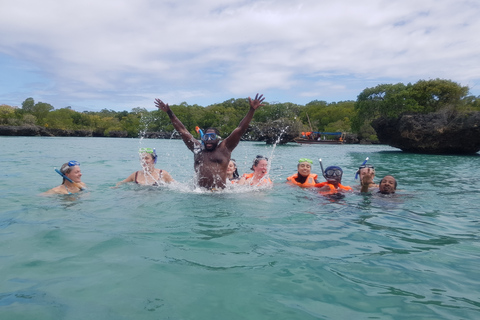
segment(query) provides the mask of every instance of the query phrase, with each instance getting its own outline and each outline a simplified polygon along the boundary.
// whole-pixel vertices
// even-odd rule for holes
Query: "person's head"
[[[341,182],[341,180],[343,175],[343,171],[340,167],[336,166],[330,166],[326,168],[324,172],[324,175],[328,183],[334,184],[334,185],[342,183]]]
[[[207,128],[202,138],[202,142],[204,143],[205,148],[207,151],[211,151],[215,150],[219,142],[221,137],[220,138],[219,131],[215,128]]]
[[[77,161],[72,160],[67,163],[64,163],[59,171],[67,177],[74,182],[81,182],[81,177],[82,175],[80,167],[80,163]],[[63,180],[62,184],[65,183],[66,179],[64,177]]]
[[[395,193],[397,186],[397,182],[395,178],[393,176],[387,175],[380,181],[379,188],[379,192],[383,194],[391,194]]]
[[[299,159],[297,167],[298,173],[299,174],[302,176],[306,176],[310,175],[311,171],[311,168],[313,164],[313,161],[310,159],[304,158],[300,158],[302,159]]]
[[[364,176],[369,172],[372,174],[372,181],[375,176],[375,168],[373,165],[365,164],[366,165],[362,165],[358,168],[357,173],[360,179],[360,182],[362,182]]]
[[[255,174],[259,175],[263,175],[267,173],[268,167],[268,158],[261,155],[257,155],[255,159],[251,168],[251,170],[255,172]]]
[[[230,178],[238,178],[239,176],[235,159],[230,159],[227,169],[227,176]]]
[[[142,166],[145,167],[153,167],[157,161],[157,157],[156,150],[151,148],[140,148],[139,150],[139,154]]]

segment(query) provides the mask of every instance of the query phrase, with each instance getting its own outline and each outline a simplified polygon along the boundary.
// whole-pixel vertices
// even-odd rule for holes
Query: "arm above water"
[[[170,183],[175,182],[175,181],[167,171],[163,170],[162,171],[162,180],[167,183]]]
[[[138,172],[134,172],[125,179],[119,182],[114,186],[117,187],[118,187],[123,184],[130,182],[134,182],[135,180],[135,174]]]
[[[155,99],[155,106],[159,109],[167,113],[170,119],[172,124],[177,132],[179,132],[186,146],[193,152],[196,145],[200,145],[200,142],[196,139],[193,136],[185,127],[183,124],[176,116],[170,108],[168,104],[165,104],[161,99]]]
[[[229,151],[233,151],[233,150],[238,144],[241,138],[248,128],[249,124],[253,118],[255,111],[261,106],[265,106],[262,103],[265,99],[262,94],[257,93],[255,99],[252,100],[250,97],[248,97],[250,108],[246,115],[241,121],[236,129],[226,138],[225,138],[223,142],[225,146]]]

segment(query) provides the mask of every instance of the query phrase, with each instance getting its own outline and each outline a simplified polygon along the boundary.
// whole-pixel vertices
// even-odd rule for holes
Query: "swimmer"
[[[139,151],[140,160],[141,160],[142,171],[137,171],[133,173],[125,179],[117,183],[115,187],[117,187],[125,183],[130,182],[134,182],[137,184],[143,185],[158,186],[160,182],[169,183],[174,181],[170,174],[167,171],[155,168],[155,164],[157,160],[157,155],[155,149],[149,148],[140,148]]]
[[[382,194],[394,194],[397,188],[397,183],[396,179],[392,176],[391,175],[387,175],[381,180],[379,186],[379,190],[378,192]]]
[[[42,193],[46,195],[51,194],[70,194],[77,193],[87,188],[86,186],[81,180],[82,175],[80,167],[80,163],[72,160],[67,163],[64,163],[60,169],[61,170],[55,169],[63,178],[62,184],[49,190],[44,193]]]
[[[357,173],[360,179],[361,188],[361,192],[364,193],[369,191],[369,189],[376,188],[378,188],[378,185],[374,183],[375,171],[375,169],[373,165],[369,165],[365,164],[366,165],[361,165],[357,171]]]
[[[328,166],[324,172],[324,177],[328,181],[319,183],[314,186],[320,188],[319,192],[325,192],[334,193],[346,191],[351,191],[352,189],[351,187],[342,185],[341,182],[343,174],[343,170],[337,166]]]
[[[229,136],[222,141],[217,129],[213,128],[208,128],[203,135],[201,142],[194,138],[172,111],[169,106],[159,99],[155,99],[155,106],[167,113],[174,127],[180,134],[185,144],[194,154],[194,166],[196,174],[196,179],[198,186],[209,189],[221,188],[225,188],[227,177],[227,169],[232,152],[239,143],[241,138],[248,128],[248,126],[252,119],[255,112],[262,104],[265,98],[261,95],[257,94],[255,99],[248,98],[250,108],[247,114]]]
[[[298,162],[297,169],[297,173],[287,178],[287,182],[304,188],[313,187],[318,183],[318,174],[311,174],[311,168],[313,164],[312,160],[305,158],[301,158]]]
[[[249,174],[244,174],[238,182],[239,186],[240,185],[263,186],[272,185],[272,181],[270,179],[267,175],[268,167],[268,158],[260,155],[257,155],[251,168],[254,172]]]
[[[236,163],[235,159],[230,159],[227,169],[227,179],[233,183],[235,183],[240,179]]]

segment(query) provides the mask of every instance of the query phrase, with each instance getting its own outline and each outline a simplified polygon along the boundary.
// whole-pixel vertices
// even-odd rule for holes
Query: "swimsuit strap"
[[[67,194],[72,194],[67,187],[65,183],[64,186],[67,192]]]
[[[135,176],[135,183],[138,184],[137,178],[138,172],[139,171],[136,171]]]

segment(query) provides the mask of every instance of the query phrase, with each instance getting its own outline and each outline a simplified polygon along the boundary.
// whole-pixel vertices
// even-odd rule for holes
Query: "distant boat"
[[[302,132],[302,136],[294,139],[295,142],[301,144],[344,144],[345,133],[343,132]]]

